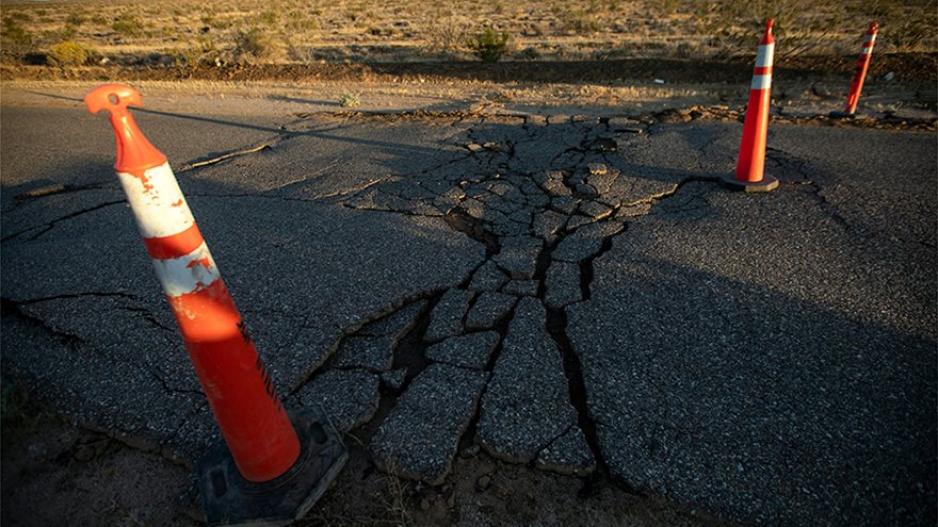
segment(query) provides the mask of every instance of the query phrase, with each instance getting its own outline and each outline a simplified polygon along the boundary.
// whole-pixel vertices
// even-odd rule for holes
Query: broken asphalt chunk
[[[432,485],[442,484],[451,467],[461,437],[475,413],[479,398],[488,375],[484,372],[471,370],[443,364],[432,364],[415,378],[372,438],[370,449],[377,463],[383,470],[405,477],[422,480]]]

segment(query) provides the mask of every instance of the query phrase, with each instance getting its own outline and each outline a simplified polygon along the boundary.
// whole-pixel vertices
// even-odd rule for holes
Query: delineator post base
[[[287,472],[271,481],[256,483],[244,479],[237,469],[224,441],[219,441],[208,450],[195,470],[206,523],[211,526],[237,526],[270,527],[287,525],[304,516],[332,484],[348,459],[348,453],[339,434],[322,412],[317,409],[291,413],[291,419],[301,443],[301,453],[293,467]]]
[[[849,113],[841,111],[833,111],[828,114],[829,118],[838,119],[852,119],[856,118],[856,113]]]
[[[776,178],[765,175],[761,181],[755,182],[740,181],[732,174],[722,180],[723,184],[727,187],[734,190],[743,191],[749,193],[768,192],[774,190],[779,186],[779,182]]]

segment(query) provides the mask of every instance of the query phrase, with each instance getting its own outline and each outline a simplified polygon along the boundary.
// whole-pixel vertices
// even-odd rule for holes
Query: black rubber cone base
[[[290,470],[276,479],[261,483],[246,481],[238,471],[223,440],[213,445],[201,460],[196,470],[199,491],[207,524],[213,526],[278,526],[287,525],[304,516],[332,484],[348,459],[348,454],[339,434],[324,415],[318,410],[305,410],[301,413],[291,413],[291,419],[301,442],[301,455]]]
[[[768,192],[776,189],[779,185],[779,181],[775,178],[770,176],[764,175],[762,180],[758,182],[750,182],[740,181],[736,179],[735,175],[731,174],[722,180],[724,185],[734,190],[743,191],[749,193]]]
[[[840,119],[852,119],[856,118],[856,113],[849,113],[841,111],[833,111],[828,114],[829,118]]]

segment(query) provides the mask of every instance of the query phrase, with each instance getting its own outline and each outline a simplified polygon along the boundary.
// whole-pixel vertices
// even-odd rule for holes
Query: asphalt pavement
[[[821,126],[771,126],[766,171],[783,182],[777,192],[753,196],[724,189],[718,179],[733,172],[741,125],[721,122],[648,123],[615,116],[398,115],[210,116],[160,112],[137,114],[143,131],[167,154],[203,233],[287,406],[321,405],[343,431],[370,429],[366,446],[380,468],[435,485],[445,481],[459,446],[475,442],[493,457],[560,473],[611,481],[740,523],[774,525],[929,525],[936,518],[936,194],[935,134]],[[6,372],[83,424],[191,464],[217,433],[111,168],[114,144],[106,121],[74,108],[3,107],[0,123],[2,186],[2,358]]]

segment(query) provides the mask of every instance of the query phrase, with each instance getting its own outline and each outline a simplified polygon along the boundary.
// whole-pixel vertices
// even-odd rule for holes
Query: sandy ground
[[[244,82],[207,81],[141,81],[131,82],[144,93],[146,108],[160,111],[178,111],[180,107],[195,114],[218,115],[276,115],[283,116],[352,110],[374,112],[425,111],[429,112],[478,111],[524,114],[638,115],[670,108],[718,105],[744,110],[748,95],[747,85],[669,83],[664,79],[607,84],[533,83],[466,81],[431,82],[416,78],[393,83],[323,81],[288,82],[266,81]],[[778,114],[801,115],[823,115],[842,108],[849,82],[825,77],[775,81],[773,111]],[[865,87],[858,113],[881,116],[888,114],[920,119],[937,118],[935,93],[919,86],[872,80]],[[0,83],[0,98],[5,105],[60,107],[78,105],[82,96],[100,83],[87,81],[43,81],[7,80]],[[346,107],[341,101],[351,95],[355,104]]]
[[[624,489],[499,462],[470,446],[458,457],[449,484],[435,488],[379,473],[353,435],[346,435],[352,458],[333,487],[299,525],[475,525],[692,526],[715,526],[724,524],[654,497],[641,496]],[[86,525],[124,527],[139,526],[197,526],[196,511],[181,497],[189,483],[190,469],[171,462],[157,454],[132,448],[102,434],[75,426],[44,405],[30,400],[5,380],[2,446],[2,524],[8,526]]]

